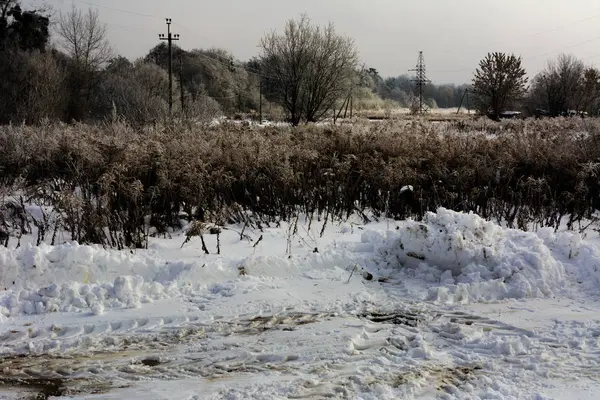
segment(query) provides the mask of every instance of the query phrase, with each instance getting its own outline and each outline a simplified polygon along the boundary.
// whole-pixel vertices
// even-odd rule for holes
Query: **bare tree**
[[[570,55],[561,54],[555,59],[548,62],[547,67],[536,76],[533,87],[533,92],[537,93],[536,97],[543,99],[543,106],[547,108],[551,116],[557,116],[565,113],[572,109],[578,109],[584,99],[583,93],[584,89],[583,82],[583,76],[585,68],[583,62]]]
[[[266,35],[260,42],[262,71],[273,83],[276,98],[289,114],[292,124],[297,125],[302,120],[313,122],[323,117],[341,97],[347,95],[352,86],[352,80],[357,63],[357,54],[354,41],[350,38],[337,35],[332,23],[323,28],[313,25],[305,14],[298,20],[289,20],[286,24],[283,34],[272,32]]]
[[[106,25],[100,22],[97,10],[88,9],[87,13],[83,13],[78,9],[73,7],[71,11],[66,14],[61,14],[57,26],[57,32],[62,40],[62,45],[73,61],[84,68],[89,71],[95,71],[100,69],[112,58],[112,52],[109,44],[106,38]]]
[[[112,57],[112,52],[106,37],[106,25],[100,22],[97,11],[90,9],[85,13],[74,7],[70,12],[60,15],[57,25],[57,32],[61,40],[62,46],[71,59],[70,78],[69,82],[70,90],[70,99],[68,111],[68,118],[78,120],[83,118],[88,111],[93,91],[99,83],[102,69]]]
[[[497,118],[500,112],[507,106],[512,105],[523,98],[526,92],[527,79],[525,70],[521,67],[521,58],[514,55],[509,55],[497,52],[495,53],[490,53],[481,61],[473,79],[473,90],[480,109],[485,112],[490,112]]]
[[[122,74],[114,73],[108,74],[101,82],[97,91],[95,91],[94,108],[94,116],[99,119],[103,119],[119,117],[136,126],[141,126],[156,120],[160,120],[167,117],[167,101],[161,96],[153,95],[152,90],[136,79],[136,70]],[[159,69],[159,71],[166,75],[164,71]]]

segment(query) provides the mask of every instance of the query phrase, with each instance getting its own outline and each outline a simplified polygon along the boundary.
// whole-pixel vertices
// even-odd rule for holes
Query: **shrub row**
[[[185,125],[137,129],[118,123],[99,126],[51,124],[36,127],[0,126],[0,184],[3,195],[0,229],[7,235],[20,236],[32,223],[41,228],[40,241],[50,232],[67,231],[75,241],[118,247],[145,247],[149,233],[164,233],[179,226],[182,218],[219,223],[233,222],[268,223],[294,218],[298,213],[327,218],[344,218],[355,213],[397,218],[418,218],[440,206],[461,211],[473,211],[485,217],[523,228],[530,224],[557,227],[561,218],[568,216],[570,224],[590,218],[600,206],[600,122],[592,119],[559,119],[495,123],[483,120],[442,123],[412,121],[404,122],[359,123],[352,126],[306,126],[295,128],[259,128],[251,126],[224,125],[213,127]],[[40,204],[55,212],[53,217],[26,214],[28,203]]]

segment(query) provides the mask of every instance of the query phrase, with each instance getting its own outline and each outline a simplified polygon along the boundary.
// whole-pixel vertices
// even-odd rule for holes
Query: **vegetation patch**
[[[198,227],[238,223],[257,229],[284,221],[294,221],[300,213],[326,224],[328,220],[343,220],[354,214],[401,219],[421,219],[427,212],[442,207],[458,211],[472,212],[515,228],[558,227],[565,216],[571,229],[584,229],[583,220],[592,220],[600,206],[600,163],[600,124],[594,120],[558,119],[554,120],[514,121],[498,124],[481,121],[459,123],[359,124],[350,127],[308,126],[294,129],[234,127],[192,128],[186,125],[140,130],[118,123],[102,127],[85,125],[0,126],[0,164],[1,176],[0,228],[5,246],[18,246],[20,236],[37,231],[39,242],[57,243],[57,232],[67,232],[72,240],[117,248],[146,247],[150,236],[164,235],[194,220],[188,233],[191,237],[204,231]]]

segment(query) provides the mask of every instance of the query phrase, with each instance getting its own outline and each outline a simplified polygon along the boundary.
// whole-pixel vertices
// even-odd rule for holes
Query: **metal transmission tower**
[[[173,104],[172,91],[172,41],[179,40],[179,34],[172,34],[170,28],[172,21],[170,18],[166,18],[166,23],[168,28],[168,32],[166,36],[163,34],[159,34],[159,39],[168,41],[168,63],[169,85],[169,117],[172,117],[172,108]]]
[[[416,72],[416,77],[411,81],[415,83],[416,89],[418,92],[418,110],[415,110],[420,114],[421,114],[429,110],[424,102],[423,92],[426,85],[431,82],[426,75],[426,68],[422,51],[420,51],[418,61],[416,68],[408,71]]]

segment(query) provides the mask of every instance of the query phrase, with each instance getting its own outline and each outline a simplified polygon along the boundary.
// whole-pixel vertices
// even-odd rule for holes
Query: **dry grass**
[[[249,126],[147,128],[140,131],[119,123],[102,126],[49,124],[37,127],[17,126],[0,126],[0,192],[9,193],[22,192],[26,201],[53,207],[61,217],[52,222],[44,221],[47,233],[65,228],[80,243],[98,243],[119,248],[146,246],[151,226],[159,233],[179,227],[181,219],[216,222],[267,223],[291,219],[300,212],[328,218],[342,218],[367,211],[396,218],[419,217],[440,206],[456,210],[474,211],[487,218],[507,221],[510,225],[523,227],[530,222],[553,227],[562,216],[569,215],[572,223],[587,218],[600,206],[599,173],[600,147],[600,122],[595,120],[565,120],[513,121],[499,124],[484,120],[437,123],[422,121],[368,123],[342,127],[256,128]],[[24,230],[10,215],[5,200],[0,226],[7,234],[18,235]],[[404,185],[413,185],[414,191],[400,191]]]

